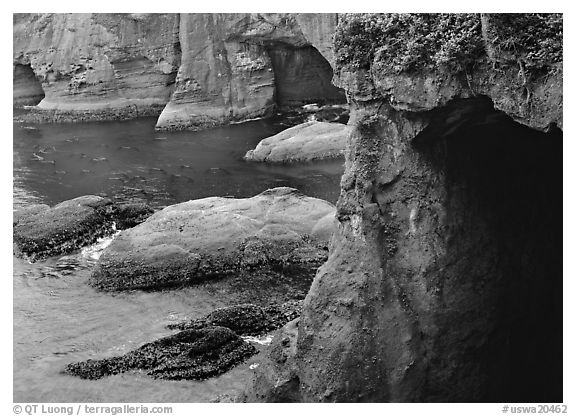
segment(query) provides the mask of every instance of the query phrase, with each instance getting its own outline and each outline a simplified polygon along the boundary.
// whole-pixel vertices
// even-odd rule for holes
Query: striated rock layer
[[[333,15],[316,15],[316,19],[304,19],[292,14],[182,14],[180,25],[180,36],[182,48],[182,58],[172,98],[159,118],[156,127],[162,129],[200,128],[232,121],[239,121],[269,115],[276,105],[295,105],[317,101],[340,102],[344,100],[343,93],[331,84],[332,69],[326,59],[331,59],[329,44],[336,23]],[[324,22],[322,35],[312,29],[318,22]],[[328,54],[322,58],[321,52]],[[306,37],[306,33],[310,34],[311,39]],[[311,46],[317,46],[320,52]]]
[[[156,128],[161,129],[196,129],[269,115],[275,106],[298,105],[313,102],[345,102],[343,92],[331,84],[333,56],[331,39],[336,26],[336,14],[18,14],[14,14],[14,105],[39,104],[28,116],[29,120],[58,122],[132,118],[149,115],[160,115]]]
[[[37,105],[48,121],[75,121],[117,118],[119,113],[124,118],[158,114],[169,100],[180,61],[180,43],[178,35],[179,15],[173,14],[14,14],[14,64],[30,66],[40,83],[46,97]]]
[[[368,70],[337,49],[340,64],[338,79],[352,101],[351,135],[337,209],[338,226],[327,262],[321,267],[304,302],[302,315],[276,338],[266,362],[261,365],[244,401],[412,402],[500,401],[562,401],[562,133],[562,64],[553,62],[524,77],[518,70],[527,56],[502,57],[487,53],[495,38],[483,39],[481,30],[493,17],[469,15],[466,24],[487,50],[477,55],[474,65],[461,72],[439,66],[394,72],[377,51]],[[451,17],[430,15],[414,17],[403,15],[395,18],[402,23],[426,19],[430,25]],[[368,16],[365,21],[381,22],[385,30],[388,17]],[[343,31],[358,23],[355,16],[340,27]],[[529,30],[535,38],[542,34],[528,26],[516,30]],[[425,27],[421,25],[406,28],[407,35]],[[380,42],[395,42],[392,34]]]

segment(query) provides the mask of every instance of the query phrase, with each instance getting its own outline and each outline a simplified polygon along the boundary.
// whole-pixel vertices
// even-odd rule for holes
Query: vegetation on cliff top
[[[527,70],[538,71],[562,61],[562,39],[563,27],[562,14],[490,14],[483,17],[479,14],[346,14],[340,19],[335,35],[336,64],[338,68],[348,66],[358,69],[367,69],[377,63],[379,69],[392,73],[400,73],[426,69],[459,72],[466,70],[477,62],[488,58],[488,51],[493,62],[499,64],[518,63]]]

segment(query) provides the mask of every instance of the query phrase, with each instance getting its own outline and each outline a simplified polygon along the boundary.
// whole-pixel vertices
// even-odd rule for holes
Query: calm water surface
[[[87,285],[87,280],[104,242],[71,255],[52,258],[32,264],[20,259],[13,258],[14,336],[14,401],[59,402],[192,402],[209,401],[222,394],[233,395],[244,387],[259,359],[259,354],[224,375],[204,381],[158,381],[136,371],[93,381],[83,380],[60,373],[67,363],[91,358],[102,358],[121,354],[160,337],[174,333],[164,328],[168,323],[199,317],[218,307],[245,302],[264,304],[304,296],[310,282],[295,282],[287,278],[280,281],[238,281],[234,278],[176,290],[153,292],[135,291],[117,294],[98,292]],[[154,132],[154,119],[117,122],[53,125],[14,124],[13,170],[14,174],[14,208],[33,203],[53,204],[82,195],[96,194],[124,201],[145,201],[158,208],[175,203],[208,196],[249,197],[274,186],[292,186],[309,195],[335,202],[339,192],[339,182],[343,167],[343,161],[277,166],[245,163],[240,158],[263,138],[276,133],[301,120],[277,118],[250,122],[201,132]]]

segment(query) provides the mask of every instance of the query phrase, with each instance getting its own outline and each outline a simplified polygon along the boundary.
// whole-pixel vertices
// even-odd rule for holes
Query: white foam
[[[273,335],[266,335],[264,336],[259,337],[249,336],[244,336],[242,337],[245,341],[262,345],[270,345],[273,339]]]
[[[81,257],[86,258],[93,260],[98,260],[102,253],[104,249],[108,247],[114,239],[121,231],[116,229],[115,223],[113,226],[114,233],[112,235],[105,237],[99,238],[96,243],[88,247],[84,247],[81,251]]]

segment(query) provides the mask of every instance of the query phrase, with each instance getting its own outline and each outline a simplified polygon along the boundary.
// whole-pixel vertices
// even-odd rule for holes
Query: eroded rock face
[[[182,14],[180,21],[180,36],[182,48],[182,58],[173,96],[158,120],[156,129],[202,128],[234,121],[238,121],[269,115],[277,104],[299,104],[320,99],[330,102],[335,100],[341,102],[344,97],[338,89],[331,85],[332,71],[328,62],[315,50],[310,53],[312,42],[318,42],[323,51],[330,51],[325,45],[335,27],[335,23],[330,15],[318,15],[316,20],[326,21],[324,38],[312,30],[313,39],[309,39],[303,34],[311,31],[310,26],[315,23],[306,19],[300,23],[296,15],[288,14]],[[295,81],[300,78],[312,80],[315,87],[303,92]],[[290,71],[281,64],[287,59],[292,63]],[[323,84],[316,82],[321,78],[327,78]],[[285,57],[281,50],[289,51]],[[288,94],[292,90],[297,92]]]
[[[308,161],[319,159],[333,158],[343,156],[350,128],[343,124],[311,121],[287,129],[275,135],[260,141],[255,149],[247,152],[244,159],[248,161],[267,162],[285,162]]]
[[[15,14],[14,21],[15,104],[39,103],[38,97],[45,96],[31,113],[20,117],[28,120],[58,122],[132,118],[160,114],[156,128],[161,129],[197,129],[269,115],[276,105],[295,105],[308,102],[341,102],[345,100],[342,91],[332,85],[332,58],[331,39],[336,23],[336,15],[256,14]],[[41,81],[33,84],[23,85],[24,75]],[[28,67],[32,72],[22,73]]]
[[[14,63],[18,65],[29,65],[41,82],[46,97],[37,105],[47,121],[78,121],[94,119],[130,118],[147,115],[158,114],[169,100],[180,61],[178,30],[179,16],[175,14],[18,14],[14,15]]]
[[[282,360],[270,355],[270,364],[258,368],[254,384],[245,399],[249,401],[409,402],[502,401],[562,401],[562,261],[561,184],[562,134],[555,126],[562,126],[562,70],[556,67],[542,76],[519,80],[517,67],[495,67],[488,62],[479,62],[468,75],[424,71],[391,75],[375,71],[377,61],[371,72],[344,66],[338,74],[339,85],[346,89],[352,104],[351,135],[337,209],[339,223],[327,261],[320,269],[305,300],[293,350],[276,348],[283,351]]]
[[[143,223],[119,235],[103,253],[91,279],[91,284],[104,290],[146,289],[193,283],[206,279],[244,272],[266,272],[269,268],[297,273],[313,273],[326,258],[328,241],[333,231],[334,223],[334,206],[325,201],[304,196],[293,188],[274,188],[251,198],[239,199],[212,197],[174,205],[157,212]]]
[[[13,228],[14,250],[15,254],[33,260],[49,256],[66,254],[84,246],[94,243],[98,238],[111,234],[116,228],[123,229],[136,225],[152,214],[152,209],[143,204],[115,204],[108,199],[97,196],[83,196],[60,203],[51,208],[47,205],[34,205],[14,212],[13,219]]]
[[[274,43],[267,47],[267,51],[270,57],[275,78],[275,101],[279,107],[289,107],[299,106],[310,103],[345,103],[345,96],[342,90],[332,85],[333,70],[329,63],[320,53],[317,49],[311,46],[296,48],[279,43]]]

